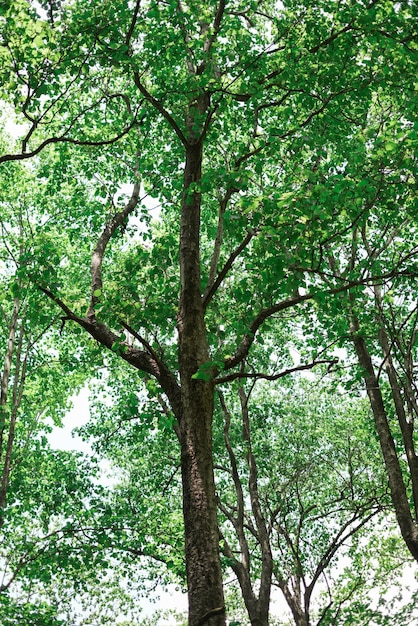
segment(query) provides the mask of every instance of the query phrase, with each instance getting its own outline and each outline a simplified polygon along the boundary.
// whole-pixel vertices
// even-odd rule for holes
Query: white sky
[[[51,446],[56,449],[65,450],[75,450],[84,452],[86,454],[92,454],[92,449],[90,445],[82,440],[78,435],[72,432],[72,430],[85,424],[89,418],[89,390],[86,385],[78,395],[73,398],[73,407],[68,413],[66,417],[63,421],[64,425],[62,428],[55,427],[48,438]],[[181,612],[187,612],[187,595],[175,590],[175,585],[173,585],[166,591],[159,587],[151,599],[144,597],[140,600],[142,611],[141,616],[143,619],[152,615],[156,610],[175,609]],[[104,461],[103,468],[106,483],[109,465]],[[171,622],[167,621],[163,623],[169,624]]]

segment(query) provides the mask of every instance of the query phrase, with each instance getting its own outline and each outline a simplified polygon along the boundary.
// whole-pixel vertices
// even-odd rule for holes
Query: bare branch
[[[328,371],[334,364],[338,363],[338,359],[326,359],[322,360],[317,360],[311,363],[297,366],[283,370],[276,374],[266,374],[262,372],[235,372],[223,377],[217,378],[215,380],[215,384],[220,384],[234,380],[246,378],[247,379],[260,379],[274,381],[296,372],[300,371],[304,371],[312,369],[318,365],[324,364],[328,364]]]
[[[208,285],[203,296],[203,307],[206,308],[232,266],[235,260],[246,247],[254,236],[259,232],[253,228],[247,234],[242,242],[230,256],[215,280],[214,279],[213,284],[208,283]],[[219,252],[216,247],[218,243],[216,241],[213,260]],[[218,248],[220,247],[221,241],[220,239]],[[218,230],[217,239],[219,234],[219,225]]]

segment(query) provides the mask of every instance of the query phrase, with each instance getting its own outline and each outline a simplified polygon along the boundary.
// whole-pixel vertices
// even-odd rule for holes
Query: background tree
[[[320,256],[315,267],[311,266],[308,271],[312,282],[327,288],[333,277],[342,280],[360,270],[370,286],[352,289],[349,295],[341,295],[336,299],[322,300],[321,305],[311,318],[319,319],[328,336],[328,343],[335,342],[355,355],[355,360],[346,359],[353,368],[351,386],[356,385],[355,380],[362,377],[370,400],[391,490],[392,498],[401,532],[412,555],[417,557],[417,463],[414,427],[416,396],[414,382],[416,303],[416,201],[412,190],[415,184],[416,157],[414,153],[416,138],[413,122],[403,97],[389,101],[382,96],[387,108],[381,110],[372,108],[367,124],[353,146],[357,156],[353,163],[342,167],[357,189],[362,189],[357,208],[351,209],[353,227],[337,245],[337,239],[319,242]],[[342,183],[338,174],[332,183],[326,182],[335,192]],[[396,276],[386,270],[396,267]],[[307,342],[317,343],[317,335]]]
[[[58,354],[57,344],[62,342],[62,331],[55,310],[34,285],[27,271],[29,259],[38,251],[38,272],[48,274],[54,251],[52,239],[48,239],[48,228],[41,214],[35,208],[44,191],[41,184],[29,171],[19,167],[8,170],[2,186],[0,201],[0,326],[3,339],[0,350],[2,360],[0,406],[0,465],[1,479],[0,504],[0,622],[6,626],[21,624],[51,626],[74,622],[82,605],[85,620],[94,618],[96,624],[114,623],[115,613],[135,615],[140,607],[134,603],[138,588],[143,590],[143,579],[131,572],[129,562],[118,559],[105,541],[91,543],[88,533],[95,529],[96,538],[104,535],[103,527],[97,530],[110,506],[109,489],[98,485],[101,472],[96,460],[86,458],[79,452],[52,450],[47,437],[54,427],[60,426],[71,405],[70,399],[80,388],[91,373],[84,359],[90,357],[79,352],[71,334]],[[133,583],[129,594],[123,581],[129,576]],[[42,222],[42,236],[39,240],[39,226]]]
[[[387,526],[389,501],[384,470],[380,462],[378,445],[371,426],[368,405],[363,398],[348,399],[337,390],[320,382],[295,379],[279,385],[238,386],[235,397],[231,389],[226,396],[220,393],[220,402],[224,416],[223,441],[217,441],[217,490],[221,517],[222,549],[227,565],[235,571],[252,625],[269,623],[269,601],[272,588],[277,587],[281,590],[297,626],[328,623],[343,624],[345,605],[353,605],[362,597],[363,609],[367,613],[367,592],[379,585],[383,597],[395,569],[401,570],[406,558],[401,546],[395,547],[392,530]],[[391,544],[391,563],[379,568],[373,560],[376,550],[371,547],[377,539]],[[345,569],[345,580],[336,573]],[[366,552],[369,562],[369,566],[362,557]],[[373,613],[369,597],[369,616]],[[391,613],[387,606],[384,615]]]

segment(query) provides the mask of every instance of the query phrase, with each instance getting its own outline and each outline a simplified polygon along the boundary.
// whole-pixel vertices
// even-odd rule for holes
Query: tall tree
[[[215,384],[243,376],[241,365],[250,358],[254,344],[277,315],[302,312],[304,303],[344,292],[400,270],[399,264],[386,266],[372,279],[361,270],[333,276],[318,298],[317,285],[305,278],[322,256],[316,242],[338,240],[355,225],[359,217],[343,210],[340,200],[350,182],[347,175],[337,195],[328,194],[329,185],[314,185],[326,165],[329,175],[357,158],[350,150],[372,107],[384,110],[381,90],[391,98],[403,80],[407,90],[415,79],[411,70],[414,4],[385,0],[366,3],[315,2],[211,2],[116,2],[32,3],[21,0],[2,6],[2,95],[13,102],[17,114],[26,125],[20,149],[2,155],[0,162],[25,160],[49,150],[42,174],[49,179],[51,195],[45,198],[52,238],[64,229],[73,245],[71,257],[59,236],[53,245],[61,261],[51,260],[49,274],[36,271],[36,256],[26,266],[42,291],[62,309],[65,321],[75,323],[138,371],[155,379],[170,406],[180,443],[190,624],[195,625],[225,623],[212,453],[212,427]],[[126,253],[116,234],[139,212],[141,185],[161,199],[163,228],[150,251],[142,240],[139,228]],[[99,178],[108,203],[87,196],[69,205],[65,178]],[[129,180],[134,185],[131,197],[120,207],[113,202],[117,187]],[[86,239],[91,250],[90,266],[91,282],[87,286]],[[264,376],[274,376],[274,366],[266,357]],[[354,206],[362,197],[358,189],[352,189]],[[82,311],[82,297],[91,294]]]

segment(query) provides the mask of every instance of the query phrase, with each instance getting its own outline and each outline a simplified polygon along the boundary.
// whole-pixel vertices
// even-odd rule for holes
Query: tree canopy
[[[30,1],[0,2],[0,95],[18,128],[15,140],[3,134],[0,153],[2,321],[5,335],[1,395],[2,531],[7,532],[23,513],[12,508],[30,475],[30,464],[40,464],[44,415],[60,420],[72,394],[88,379],[95,381],[97,414],[84,431],[96,440],[97,454],[107,454],[125,476],[113,493],[103,493],[73,455],[58,455],[49,450],[43,475],[62,474],[62,486],[73,480],[91,503],[79,499],[80,515],[92,515],[94,523],[79,520],[86,549],[96,547],[95,556],[108,570],[117,553],[154,559],[188,588],[190,626],[226,624],[223,569],[227,563],[236,574],[252,625],[267,624],[272,580],[282,589],[297,624],[310,624],[310,595],[337,550],[350,542],[356,527],[362,537],[370,517],[388,510],[387,479],[398,527],[411,556],[418,560],[418,463],[415,451],[417,294],[416,117],[417,8],[412,1],[211,1]],[[281,412],[277,394],[287,385],[297,399],[306,374],[332,378],[333,391],[325,390],[330,413],[312,393],[321,418],[316,428],[308,405],[296,400]],[[72,500],[54,494],[52,514],[74,533]],[[311,466],[307,458],[317,458],[318,470],[307,473],[301,493],[298,480]],[[251,571],[248,559],[254,549],[262,563]],[[352,439],[363,452],[354,460],[349,454]],[[341,397],[351,393],[354,418]],[[70,541],[68,559],[82,558]],[[363,485],[365,462],[374,479]],[[369,414],[356,396],[367,394]],[[40,501],[50,498],[38,482]],[[241,415],[233,438],[233,414]],[[244,523],[248,501],[253,519]],[[262,494],[272,484],[271,501]],[[47,516],[43,533],[52,532]],[[105,389],[111,400],[100,402]]]

